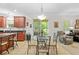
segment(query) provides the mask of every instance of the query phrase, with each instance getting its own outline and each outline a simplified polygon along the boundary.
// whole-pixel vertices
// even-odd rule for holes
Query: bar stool
[[[11,38],[9,38],[11,46],[12,46],[14,50],[15,46],[19,46],[18,45],[16,37],[16,34],[13,34],[9,36]],[[15,44],[14,45],[14,43],[15,43]]]
[[[0,38],[0,54],[1,54],[5,51],[7,51],[9,55],[8,47],[9,49],[8,42],[8,37],[7,36],[5,37]]]

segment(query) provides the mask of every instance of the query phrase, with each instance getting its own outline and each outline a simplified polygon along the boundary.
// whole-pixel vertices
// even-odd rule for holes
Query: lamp
[[[41,14],[43,15],[38,16],[38,20],[39,19],[41,20],[46,19],[46,15],[45,17],[43,9],[43,4],[41,4]]]

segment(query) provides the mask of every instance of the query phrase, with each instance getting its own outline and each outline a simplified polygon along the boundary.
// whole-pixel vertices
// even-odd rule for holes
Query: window
[[[48,20],[42,20],[41,23],[41,34],[43,35],[47,35],[48,33]]]
[[[69,26],[70,24],[68,20],[64,20],[64,30],[68,30],[69,28]]]

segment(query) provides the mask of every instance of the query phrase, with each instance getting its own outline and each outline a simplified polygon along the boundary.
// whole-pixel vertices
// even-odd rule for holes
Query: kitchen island
[[[17,33],[17,41],[24,41],[26,38],[26,29],[24,28],[0,28],[0,33]]]
[[[5,51],[7,51],[9,53],[8,49],[12,47],[14,48],[14,38],[16,37],[16,33],[3,33],[1,34],[0,35],[0,54],[1,54]]]

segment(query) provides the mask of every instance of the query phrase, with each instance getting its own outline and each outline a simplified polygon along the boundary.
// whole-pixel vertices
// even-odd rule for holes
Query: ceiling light
[[[38,19],[42,20],[46,19],[46,16],[42,14],[43,15],[38,16]]]
[[[16,12],[16,9],[12,10],[15,12]]]
[[[46,16],[44,15],[43,4],[41,4],[41,14],[43,15],[38,16],[38,19],[42,20],[46,19]]]

